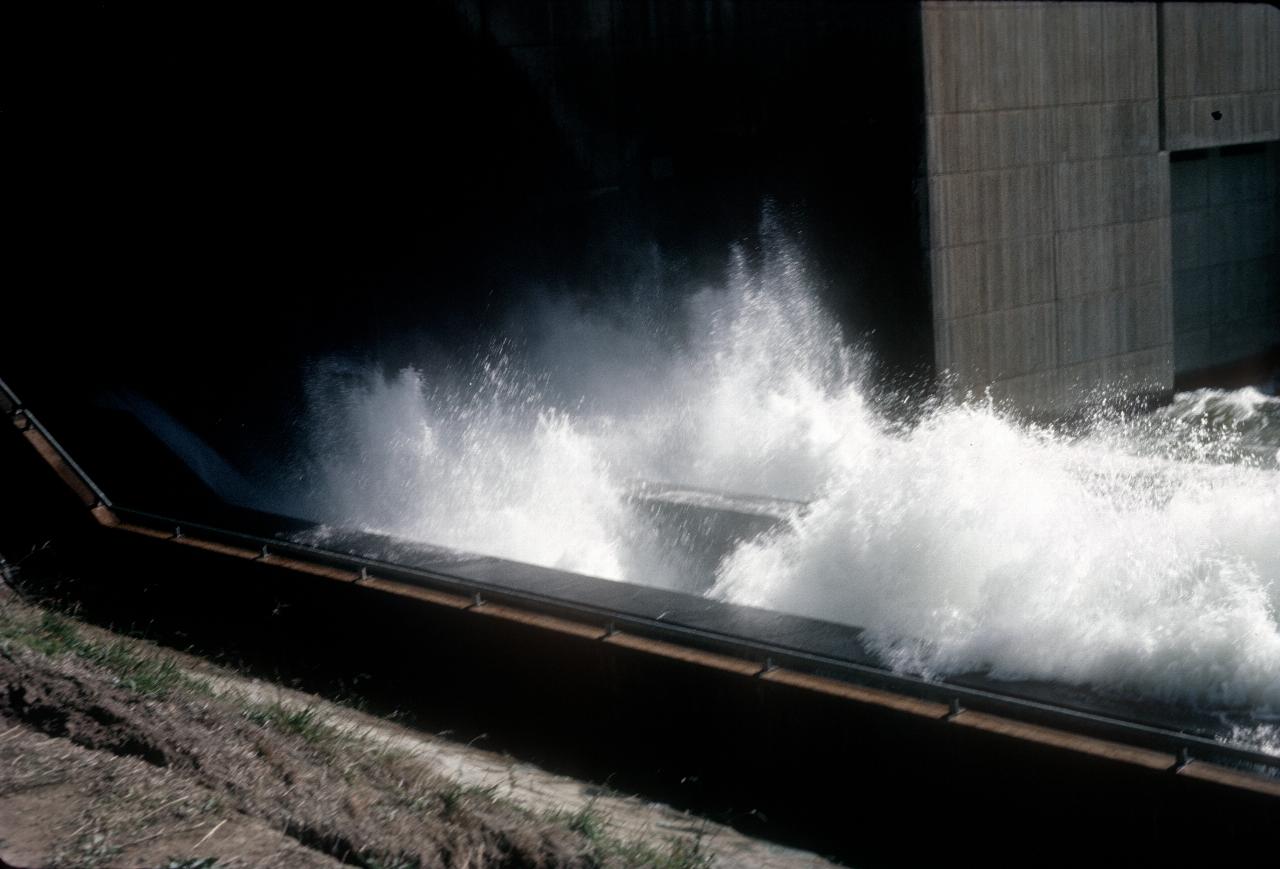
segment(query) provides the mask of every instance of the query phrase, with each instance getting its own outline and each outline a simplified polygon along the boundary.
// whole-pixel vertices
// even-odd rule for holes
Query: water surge
[[[932,675],[981,670],[999,677],[1048,679],[1198,705],[1247,706],[1263,714],[1280,712],[1280,402],[1253,390],[1193,392],[1149,416],[1102,409],[1071,431],[1028,425],[988,400],[903,399],[929,406],[904,422],[872,407],[858,355],[820,305],[796,253],[775,237],[762,257],[737,256],[722,287],[705,289],[659,316],[642,305],[605,310],[558,300],[517,313],[523,337],[444,371],[384,371],[328,359],[312,371],[308,456],[312,511],[326,521],[619,580],[681,588],[684,565],[628,498],[635,480],[664,481],[801,501],[774,531],[733,548],[718,564],[708,594],[720,599],[862,626],[872,646],[893,668]]]

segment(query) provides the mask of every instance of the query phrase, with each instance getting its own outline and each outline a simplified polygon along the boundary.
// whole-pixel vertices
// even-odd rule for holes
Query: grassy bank
[[[223,867],[253,865],[401,867],[452,866],[533,866],[708,867],[717,859],[700,830],[673,835],[661,821],[638,833],[634,817],[621,824],[603,799],[550,808],[499,784],[480,785],[460,774],[464,748],[450,747],[352,709],[254,680],[197,658],[81,622],[72,614],[5,588],[0,588],[0,857],[14,865]]]

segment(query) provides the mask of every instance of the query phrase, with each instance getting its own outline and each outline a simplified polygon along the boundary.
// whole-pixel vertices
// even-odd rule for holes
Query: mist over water
[[[905,423],[871,407],[857,355],[818,302],[799,257],[774,233],[760,258],[737,254],[723,284],[680,301],[601,311],[550,298],[517,315],[520,338],[446,371],[384,372],[331,360],[315,368],[310,386],[313,512],[332,523],[629,582],[683,588],[688,565],[651,526],[630,496],[637,479],[798,500],[775,531],[739,545],[719,562],[709,594],[715,598],[862,626],[873,648],[894,668],[931,675],[985,670],[998,677],[1047,679],[1202,706],[1250,708],[1264,717],[1280,709],[1280,401],[1253,390],[1191,392],[1150,416],[1100,410],[1070,432],[1028,425],[985,399],[960,402],[901,397],[926,409]]]

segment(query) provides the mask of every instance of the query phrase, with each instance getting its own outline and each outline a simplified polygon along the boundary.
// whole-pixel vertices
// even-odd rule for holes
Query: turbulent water
[[[311,446],[315,510],[332,522],[609,578],[681,588],[681,562],[641,518],[628,495],[636,478],[801,500],[779,529],[735,548],[718,563],[710,596],[865,627],[874,649],[896,668],[933,675],[984,670],[998,677],[1048,679],[1203,706],[1248,706],[1263,718],[1280,711],[1280,402],[1254,390],[1185,393],[1154,415],[1101,411],[1069,432],[1027,425],[988,401],[936,402],[904,423],[872,408],[855,355],[817,301],[798,258],[776,241],[760,263],[739,256],[724,284],[687,299],[674,319],[639,304],[625,311],[586,311],[564,301],[521,312],[522,341],[448,372],[379,372],[330,360],[313,372]]]

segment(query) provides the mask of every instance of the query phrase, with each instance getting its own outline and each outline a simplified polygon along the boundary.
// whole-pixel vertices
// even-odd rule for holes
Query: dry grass
[[[609,818],[591,806],[573,813],[533,813],[497,797],[497,788],[464,787],[421,758],[334,720],[327,704],[261,699],[213,690],[209,680],[194,672],[176,653],[79,623],[71,616],[4,594],[0,599],[0,818],[41,817],[45,840],[17,834],[0,821],[0,847],[43,856],[43,864],[68,866],[161,865],[188,867],[251,865],[406,867],[439,866],[614,866],[692,869],[713,863],[697,837],[626,841],[611,834]]]

